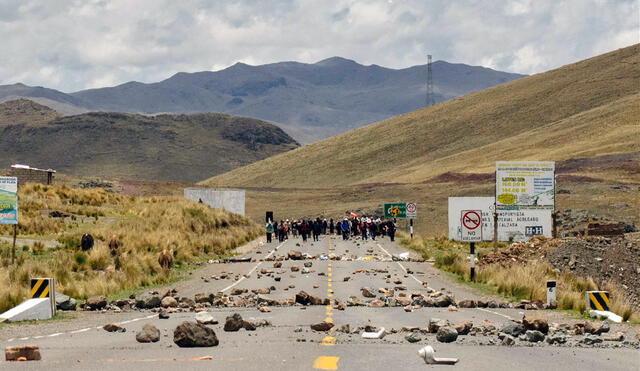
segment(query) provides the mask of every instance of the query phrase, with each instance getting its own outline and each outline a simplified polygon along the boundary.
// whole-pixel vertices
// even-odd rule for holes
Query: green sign
[[[401,202],[397,203],[392,203],[384,204],[384,218],[392,218],[405,219],[407,218],[412,219],[417,216],[417,208],[416,203],[412,202]]]
[[[17,186],[17,177],[0,177],[0,224],[17,224],[18,222]]]

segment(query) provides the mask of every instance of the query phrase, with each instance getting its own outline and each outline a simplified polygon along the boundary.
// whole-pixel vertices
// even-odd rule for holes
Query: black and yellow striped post
[[[49,298],[51,305],[52,311],[52,315],[56,315],[55,290],[55,280],[52,278],[32,278],[30,286],[30,293],[29,298],[33,299],[40,298]]]
[[[586,300],[587,310],[610,311],[609,291],[587,291],[585,297],[586,295]]]

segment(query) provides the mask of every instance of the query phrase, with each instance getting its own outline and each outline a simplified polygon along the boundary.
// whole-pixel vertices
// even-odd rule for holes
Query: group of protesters
[[[304,243],[311,237],[315,241],[319,241],[320,235],[337,235],[342,236],[343,240],[347,240],[358,237],[364,240],[370,239],[375,241],[378,236],[383,237],[388,236],[394,242],[397,227],[393,220],[382,220],[378,218],[351,216],[335,221],[332,217],[329,220],[318,217],[315,219],[288,219],[277,221],[268,220],[265,227],[267,243],[271,243],[275,235],[279,242],[283,242],[291,237],[296,238],[301,237]]]

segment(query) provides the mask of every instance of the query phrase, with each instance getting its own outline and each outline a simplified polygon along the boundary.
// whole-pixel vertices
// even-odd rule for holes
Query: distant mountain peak
[[[360,65],[360,64],[353,60],[344,58],[342,57],[335,56],[320,61],[316,63],[315,64],[315,65],[322,66],[335,66],[356,65]]]

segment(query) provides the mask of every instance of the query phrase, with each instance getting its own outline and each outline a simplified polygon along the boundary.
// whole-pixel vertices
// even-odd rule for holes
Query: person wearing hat
[[[266,224],[265,228],[266,234],[267,243],[271,243],[272,241],[272,235],[274,231],[274,226],[270,219]]]

